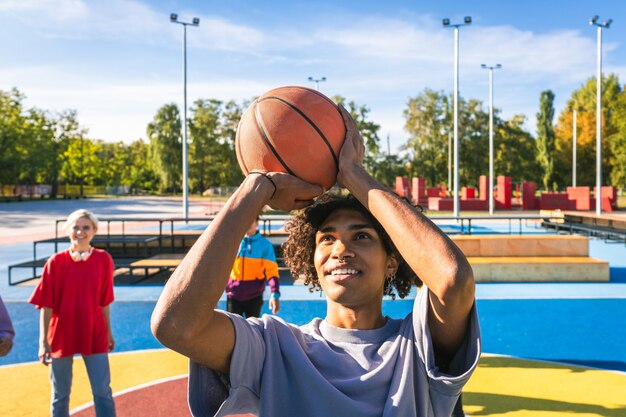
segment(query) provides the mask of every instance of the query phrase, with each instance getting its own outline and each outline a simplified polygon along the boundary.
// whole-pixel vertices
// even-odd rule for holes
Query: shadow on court
[[[492,357],[486,358],[482,357],[480,363],[481,367],[490,368],[506,368],[545,369],[566,369],[570,372],[574,373],[587,371],[586,367],[601,369],[606,369],[622,371],[626,371],[626,362],[621,361],[601,360],[586,360],[561,358],[557,359],[551,358],[526,358],[529,360],[522,360],[518,359],[513,363],[506,357]],[[581,368],[573,367],[570,365],[579,366]]]
[[[574,414],[595,415],[609,417],[622,417],[626,415],[626,406],[621,406],[617,408],[608,408],[604,406],[598,405],[574,403],[517,396],[483,393],[478,393],[468,392],[463,394],[463,403],[467,408],[472,407],[477,409],[469,413],[473,416],[481,416],[498,415],[520,411],[525,411],[530,413],[537,412],[553,411],[561,413]]]

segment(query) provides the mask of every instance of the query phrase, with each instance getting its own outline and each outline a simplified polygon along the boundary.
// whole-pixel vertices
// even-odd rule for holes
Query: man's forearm
[[[190,250],[168,281],[158,302],[153,317],[157,316],[162,320],[168,320],[170,326],[182,326],[187,327],[202,326],[211,315],[214,308],[225,288],[239,244],[246,230],[258,215],[268,200],[273,190],[272,185],[262,176],[255,175],[250,177],[242,184]],[[220,259],[215,259],[215,254],[220,254]],[[197,312],[206,311],[206,315]]]

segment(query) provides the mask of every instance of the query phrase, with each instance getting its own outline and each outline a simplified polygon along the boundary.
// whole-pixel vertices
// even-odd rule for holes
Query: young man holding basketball
[[[272,316],[249,320],[212,309],[223,292],[241,235],[266,203],[283,211],[308,207],[323,190],[282,172],[249,175],[172,275],[159,299],[152,318],[152,331],[162,343],[192,359],[189,401],[194,415],[254,413],[263,416],[426,416],[449,417],[462,388],[476,366],[480,353],[480,338],[474,302],[474,282],[471,268],[460,250],[434,224],[370,177],[361,164],[364,148],[353,119],[342,109],[348,133],[340,155],[338,180],[355,198],[334,198],[314,205],[295,217],[289,228],[290,236],[285,248],[285,260],[295,273],[302,274],[310,287],[323,289],[327,299],[327,316],[299,328]],[[412,313],[400,321],[382,315],[382,295],[394,289],[403,297],[420,278],[426,286],[417,295]]]

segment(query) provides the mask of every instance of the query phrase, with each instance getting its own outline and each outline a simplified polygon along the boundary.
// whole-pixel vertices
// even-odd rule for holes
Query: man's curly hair
[[[309,286],[310,291],[322,291],[314,264],[314,255],[316,247],[315,237],[317,232],[324,222],[334,211],[344,209],[357,211],[362,214],[369,220],[380,237],[387,255],[394,255],[398,261],[398,269],[392,282],[385,280],[384,295],[390,295],[394,300],[397,293],[400,298],[404,298],[410,291],[412,284],[421,286],[422,282],[402,257],[389,236],[382,226],[368,210],[352,195],[344,196],[333,194],[325,194],[312,205],[299,212],[290,219],[285,228],[288,233],[288,239],[281,245],[285,263],[290,269],[293,276],[304,278],[304,283]]]

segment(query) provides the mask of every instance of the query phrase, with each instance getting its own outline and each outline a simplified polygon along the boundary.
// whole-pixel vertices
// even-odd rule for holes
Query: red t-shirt
[[[40,282],[28,301],[40,308],[45,307],[53,309],[47,338],[51,348],[51,357],[56,358],[66,357],[79,353],[85,355],[108,352],[108,332],[102,308],[112,303],[114,299],[113,288],[113,277],[114,265],[111,257],[106,251],[93,248],[92,254],[86,261],[76,262],[70,256],[69,249],[53,255],[45,264]]]

